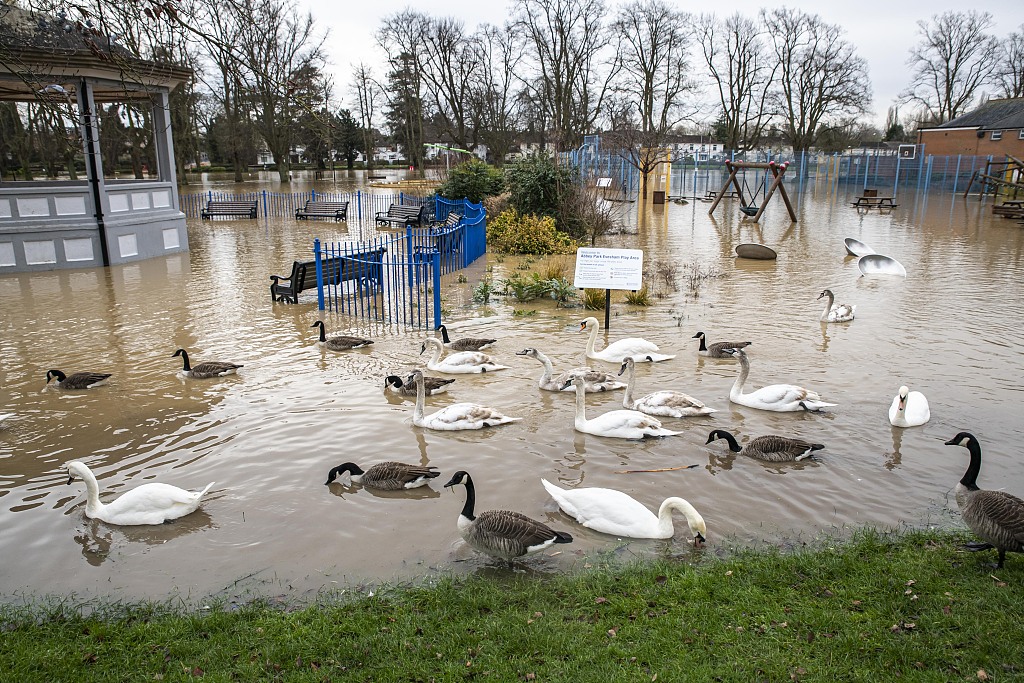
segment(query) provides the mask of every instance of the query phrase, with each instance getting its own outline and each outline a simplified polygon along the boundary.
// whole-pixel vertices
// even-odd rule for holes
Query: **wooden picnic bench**
[[[346,281],[367,282],[379,288],[383,282],[383,256],[386,251],[386,246],[377,249],[336,256],[321,257],[322,272],[325,284],[339,284]],[[317,288],[316,260],[310,261],[294,261],[290,275],[286,276],[270,275],[271,282],[270,289],[273,302],[298,303],[298,294],[305,290]]]
[[[384,225],[395,224],[403,226],[420,226],[427,222],[426,215],[426,207],[422,205],[413,205],[391,204],[386,212],[377,212],[375,218],[377,225]]]
[[[993,215],[1002,216],[1008,218],[1024,218],[1024,200],[1005,200],[1001,203],[993,206]]]
[[[305,220],[313,218],[333,218],[336,222],[347,220],[347,215],[348,201],[329,201],[307,200],[303,208],[297,209],[295,213],[295,219]]]
[[[245,217],[253,219],[257,218],[257,200],[209,200],[205,208],[201,209],[201,219],[208,219],[218,216],[228,216]]]
[[[875,208],[882,209],[891,209],[899,205],[893,202],[893,197],[887,197],[874,195],[866,196],[861,195],[857,197],[852,206],[858,209],[871,209]]]

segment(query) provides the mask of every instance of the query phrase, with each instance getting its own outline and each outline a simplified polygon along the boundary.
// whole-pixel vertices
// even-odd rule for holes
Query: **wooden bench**
[[[435,252],[439,253],[442,259],[448,258],[461,251],[463,230],[457,226],[444,229],[432,229],[430,234],[425,238],[426,244],[421,244],[414,247],[415,253],[422,256],[431,255]]]
[[[1010,218],[1024,218],[1024,201],[1020,200],[1004,200],[1001,204],[993,205],[993,214],[999,216]]]
[[[383,256],[386,251],[386,246],[377,249],[338,256],[322,257],[321,261],[323,276],[325,284],[338,284],[347,281],[367,282],[379,288],[383,282]],[[294,261],[290,276],[272,275],[270,289],[273,301],[277,302],[298,303],[298,294],[305,290],[312,289],[317,287],[316,261]]]
[[[377,212],[375,217],[376,225],[384,225],[395,224],[403,226],[419,226],[426,223],[426,207],[422,205],[415,206],[413,205],[392,204],[386,212]]]
[[[201,219],[208,219],[217,216],[232,216],[245,217],[253,219],[257,218],[257,200],[210,200],[205,207],[201,211]]]
[[[295,219],[305,220],[313,218],[333,218],[336,222],[347,220],[347,215],[348,201],[321,201],[307,200],[303,208],[297,209],[295,213]]]
[[[444,221],[434,222],[431,225],[431,230],[447,229],[459,226],[462,220],[462,215],[452,212],[450,212]]]

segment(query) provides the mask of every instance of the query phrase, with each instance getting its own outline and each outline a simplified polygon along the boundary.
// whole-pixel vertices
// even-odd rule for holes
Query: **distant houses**
[[[1024,98],[991,99],[976,109],[939,126],[919,129],[917,143],[923,145],[925,154],[940,156],[949,155],[972,155],[1003,157],[1010,155],[1019,159],[1024,157]]]

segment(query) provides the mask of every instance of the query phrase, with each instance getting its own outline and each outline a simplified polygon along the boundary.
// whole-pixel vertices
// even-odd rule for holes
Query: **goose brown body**
[[[464,337],[454,340],[450,340],[446,326],[442,324],[436,329],[442,333],[442,341],[450,350],[457,351],[479,351],[492,345],[497,342],[497,339],[485,338]]]
[[[722,350],[727,348],[740,349],[745,348],[753,343],[749,341],[737,342],[717,342],[710,345],[706,344],[705,333],[699,330],[692,338],[697,338],[701,341],[697,352],[712,358],[731,358],[731,354],[726,353]]]
[[[352,481],[367,487],[389,491],[418,488],[427,484],[430,479],[440,476],[440,472],[435,468],[408,464],[395,461],[385,461],[374,465],[365,471],[353,462],[345,463],[331,469],[325,485],[330,484],[345,473],[349,473]]]
[[[338,335],[327,338],[325,330],[325,326],[323,322],[318,320],[313,323],[311,327],[319,327],[319,334],[318,343],[328,350],[333,351],[346,351],[365,347],[374,344],[373,340],[352,336],[342,335]]]
[[[709,444],[718,439],[725,439],[728,443],[731,451],[768,462],[786,462],[799,461],[813,456],[814,451],[823,449],[824,445],[809,442],[801,439],[776,435],[763,435],[753,439],[741,448],[732,434],[724,430],[717,429],[710,432],[706,443]]]
[[[410,381],[403,381],[399,376],[393,375],[388,375],[385,380],[385,387],[405,396],[416,396],[418,379],[414,378]],[[445,392],[449,384],[456,381],[452,378],[442,378],[430,376],[423,376],[425,396]]]
[[[212,361],[205,361],[192,366],[187,353],[184,349],[178,349],[171,357],[176,357],[181,356],[183,360],[183,368],[180,374],[186,377],[197,379],[203,379],[236,374],[237,370],[243,367],[243,365],[226,362]]]
[[[73,390],[88,389],[104,384],[112,375],[108,373],[81,372],[68,375],[59,370],[54,369],[48,371],[46,377],[46,384],[50,385],[51,380],[55,380],[53,386],[64,389]]]

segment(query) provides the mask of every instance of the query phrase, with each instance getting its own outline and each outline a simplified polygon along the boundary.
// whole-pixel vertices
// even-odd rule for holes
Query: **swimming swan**
[[[416,370],[406,381],[417,386],[416,401],[413,418],[413,424],[420,427],[442,431],[472,430],[501,425],[522,420],[523,418],[506,416],[492,408],[471,403],[458,403],[447,406],[429,415],[424,415],[424,406],[425,392],[422,371]]]
[[[628,338],[612,342],[599,352],[594,349],[599,327],[599,321],[594,317],[588,317],[580,323],[580,332],[590,330],[589,338],[586,349],[586,357],[616,363],[621,363],[625,357],[631,357],[637,362],[654,362],[672,359],[675,355],[667,355],[659,353],[659,347],[653,343],[641,338]]]
[[[730,401],[747,407],[778,412],[817,411],[825,407],[831,407],[838,404],[824,402],[817,393],[796,385],[780,384],[766,386],[749,393],[743,393],[743,388],[749,373],[749,362],[743,349],[728,349],[727,351],[739,359],[741,367],[730,393]]]
[[[696,399],[684,393],[670,390],[662,390],[648,394],[637,400],[633,400],[633,391],[635,383],[635,364],[632,358],[626,358],[621,365],[619,375],[627,372],[628,381],[623,400],[624,408],[638,411],[651,415],[680,418],[685,417],[707,415],[716,411]]]
[[[625,383],[618,381],[616,377],[608,373],[594,370],[589,367],[580,367],[565,371],[553,377],[553,368],[549,357],[534,348],[527,348],[515,354],[522,356],[528,356],[534,358],[544,366],[544,370],[539,380],[538,385],[540,389],[548,391],[568,391],[573,389],[566,385],[566,380],[574,373],[580,375],[584,384],[586,393],[596,393],[625,388]]]
[[[902,427],[910,427],[922,425],[928,422],[930,418],[930,411],[927,399],[921,392],[911,391],[905,386],[901,386],[898,393],[893,399],[889,412],[889,421],[893,426]]]
[[[824,289],[816,299],[828,298],[820,318],[821,322],[827,322],[831,323],[852,321],[855,315],[856,305],[840,304],[834,304],[834,297],[833,292],[829,289]]]
[[[426,366],[431,370],[451,374],[467,374],[489,372],[508,368],[509,367],[494,363],[491,357],[480,352],[464,351],[451,354],[442,359],[444,348],[441,340],[434,338],[426,338],[421,346],[421,355],[430,347],[432,355]]]
[[[582,379],[578,376],[572,376],[566,381],[565,386],[576,386],[576,411],[574,425],[577,431],[599,436],[628,439],[641,439],[647,436],[672,436],[681,433],[663,428],[661,422],[655,418],[634,410],[613,410],[588,420],[585,414],[585,389]]]
[[[671,511],[676,510],[685,515],[695,547],[706,541],[706,523],[695,508],[685,499],[674,497],[667,498],[661,505],[657,517],[644,505],[630,496],[617,490],[604,488],[589,488],[563,489],[542,478],[542,484],[561,509],[583,526],[596,531],[621,537],[666,539],[675,535]]]
[[[144,525],[159,524],[182,517],[197,510],[202,498],[212,486],[212,482],[199,492],[188,491],[175,486],[161,483],[147,483],[125,492],[109,504],[103,504],[99,499],[99,487],[95,476],[83,462],[73,461],[67,464],[70,485],[76,476],[85,482],[87,490],[86,516],[116,525]]]

